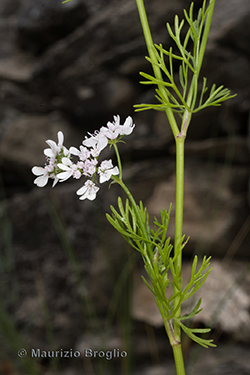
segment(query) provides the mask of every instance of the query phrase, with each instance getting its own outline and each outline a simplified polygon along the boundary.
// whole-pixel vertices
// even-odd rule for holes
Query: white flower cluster
[[[101,127],[99,131],[95,131],[93,135],[89,133],[89,137],[85,137],[79,149],[72,147],[68,149],[63,145],[64,135],[60,130],[58,133],[58,143],[51,140],[46,141],[50,148],[43,150],[47,160],[45,167],[38,167],[36,166],[32,168],[32,173],[38,177],[33,182],[39,187],[44,187],[47,183],[49,178],[53,179],[53,188],[59,180],[61,183],[71,177],[78,179],[83,176],[89,178],[81,188],[76,192],[81,200],[85,199],[94,200],[99,189],[95,184],[96,178],[98,174],[100,183],[110,180],[111,176],[119,174],[119,167],[113,167],[112,160],[103,160],[98,167],[98,158],[102,150],[109,144],[115,144],[120,141],[123,136],[131,134],[135,126],[131,117],[127,117],[123,125],[120,124],[120,117],[117,115],[112,123],[108,122],[106,127]],[[75,164],[72,160],[72,155],[77,156],[79,160]]]

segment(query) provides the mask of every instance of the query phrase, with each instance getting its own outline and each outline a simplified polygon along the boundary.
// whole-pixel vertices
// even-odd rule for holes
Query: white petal
[[[113,116],[114,118],[115,125],[120,125],[120,117],[118,114],[117,116]]]
[[[70,169],[69,171],[63,172],[60,173],[55,176],[60,180],[63,180],[64,181],[69,178],[71,177],[72,173],[72,172]]]
[[[93,200],[96,198],[96,191],[91,191],[91,193],[90,193],[85,197],[88,199],[92,201]]]
[[[51,158],[55,156],[55,152],[52,151],[52,149],[48,149],[50,148],[46,149],[45,148],[44,153],[45,155]]]
[[[60,145],[62,145],[64,140],[64,136],[62,132],[63,131],[59,131],[57,134],[58,138],[58,145],[62,146]]]
[[[63,150],[63,154],[68,157],[70,156],[70,150],[69,150],[64,146],[62,146]]]
[[[44,168],[35,166],[32,168],[32,173],[37,176],[43,175],[45,172]]]
[[[106,171],[102,173],[98,173],[100,174],[100,183],[106,182],[106,181],[110,180],[111,176],[114,175],[118,175],[119,173],[119,169],[118,167],[114,167],[114,168],[106,170]]]
[[[63,157],[62,159],[62,163],[65,165],[70,166],[73,164],[71,160],[69,158]]]
[[[102,183],[106,182],[109,178],[107,178],[106,174],[102,173],[100,176],[99,182]]]
[[[34,181],[35,184],[39,187],[43,187],[47,184],[48,180],[48,176],[47,174],[36,178]]]
[[[85,193],[87,189],[87,188],[85,185],[83,186],[79,189],[78,189],[76,193],[77,195],[81,195]]]
[[[128,116],[125,121],[124,123],[124,127],[131,127],[133,123],[133,120],[131,116]]]
[[[133,126],[133,121],[131,117],[129,116],[128,116],[125,121],[124,125],[121,125],[120,130],[121,128],[121,134],[123,135],[127,135],[131,134],[135,126],[134,124]]]
[[[98,142],[97,147],[98,150],[101,151],[106,147],[108,143],[108,139],[105,137],[101,137]]]
[[[99,188],[95,186],[93,187],[87,191],[85,195],[86,195],[86,198],[92,201],[93,200],[96,198],[96,195],[99,189]]]
[[[69,150],[71,154],[78,156],[80,153],[80,152],[77,148],[73,147],[69,147],[71,148]],[[81,145],[80,147],[82,147]]]
[[[105,168],[108,169],[112,168],[113,166],[111,158],[110,160],[105,160]]]
[[[56,176],[54,179],[54,181],[52,187],[54,187],[57,183],[59,180]]]
[[[46,143],[52,148],[50,149],[56,150],[57,148],[57,144],[52,140],[47,140]]]
[[[83,145],[89,147],[93,147],[97,144],[97,140],[95,139],[93,138],[95,137],[90,137],[92,138],[87,138],[83,141],[82,142]]]
[[[83,200],[87,198],[88,196],[88,192],[87,190],[84,194],[79,197],[80,200]]]
[[[67,165],[60,163],[59,162],[57,166],[61,169],[67,171],[69,170],[69,167]]]
[[[114,175],[118,175],[119,173],[119,169],[117,166],[115,167],[111,170],[113,176]]]

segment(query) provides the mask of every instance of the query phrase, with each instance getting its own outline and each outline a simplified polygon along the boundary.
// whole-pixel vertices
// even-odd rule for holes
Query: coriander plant
[[[173,30],[167,22],[167,30],[179,52],[174,54],[172,48],[165,50],[161,44],[157,45],[153,43],[143,0],[136,1],[149,56],[145,58],[152,64],[153,74],[140,73],[145,80],[141,84],[156,85],[156,98],[160,104],[143,104],[135,105],[136,111],[152,109],[165,112],[175,140],[176,148],[176,191],[175,214],[175,234],[173,244],[167,233],[171,210],[162,209],[159,215],[159,219],[155,218],[153,228],[149,224],[149,216],[142,202],[137,203],[123,180],[121,160],[118,149],[118,143],[123,142],[123,137],[132,133],[135,127],[130,116],[121,125],[119,116],[114,116],[114,120],[84,139],[79,149],[72,147],[68,149],[63,145],[64,137],[62,132],[58,132],[58,143],[47,139],[48,148],[44,150],[47,160],[45,167],[33,167],[32,171],[37,177],[34,182],[39,187],[45,186],[51,177],[54,187],[57,182],[62,182],[71,177],[78,179],[86,177],[84,185],[76,192],[81,200],[87,199],[94,200],[99,189],[97,185],[109,181],[116,183],[123,189],[127,197],[125,201],[118,197],[117,208],[110,207],[111,213],[106,215],[109,222],[142,257],[150,283],[142,276],[143,281],[153,294],[163,320],[168,338],[173,351],[177,375],[185,375],[185,370],[182,352],[181,337],[182,330],[194,341],[203,347],[216,346],[211,339],[203,339],[199,334],[207,333],[211,329],[191,328],[185,325],[185,321],[200,313],[201,299],[199,299],[191,312],[182,317],[181,312],[182,304],[196,293],[203,285],[211,270],[210,259],[204,256],[198,267],[198,256],[194,257],[188,284],[182,286],[182,252],[188,239],[183,233],[184,160],[184,145],[191,119],[193,114],[210,106],[219,106],[224,101],[233,97],[228,89],[213,84],[208,93],[207,79],[203,78],[200,91],[198,83],[213,13],[215,0],[204,1],[196,19],[194,19],[194,4],[192,3],[188,12],[184,10],[184,19],[180,21],[176,15]],[[112,160],[97,161],[101,152],[107,146],[114,147],[118,166],[113,166]],[[179,75],[177,81],[173,67],[174,62],[179,64]],[[186,34],[182,36],[182,30],[186,21],[188,28]],[[166,288],[171,288],[172,293],[171,297],[166,297]],[[176,122],[179,117],[180,125]],[[75,162],[73,158],[79,158]]]

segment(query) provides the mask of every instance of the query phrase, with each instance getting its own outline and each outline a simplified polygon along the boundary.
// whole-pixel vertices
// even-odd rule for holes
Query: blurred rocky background
[[[143,58],[147,54],[135,0],[75,0],[63,5],[60,0],[1,0],[0,5],[0,222],[0,346],[0,374],[120,374],[151,375],[172,374],[174,370],[169,345],[152,296],[139,278],[143,271],[140,259],[113,230],[106,221],[105,214],[121,193],[117,186],[103,185],[95,202],[79,201],[75,192],[83,183],[76,180],[41,189],[33,185],[32,166],[44,164],[45,139],[55,139],[58,130],[65,132],[65,146],[79,146],[87,131],[95,131],[118,113],[123,120],[131,114],[136,125],[134,133],[128,137],[122,151],[126,181],[137,199],[142,199],[152,217],[173,202],[169,234],[173,238],[175,186],[175,146],[164,113],[151,111],[134,113],[133,104],[154,101],[154,88],[140,85],[139,71],[151,73],[150,64]],[[210,84],[223,85],[238,95],[221,106],[203,111],[193,117],[186,143],[184,233],[191,238],[184,252],[184,280],[188,277],[192,255],[212,255],[214,268],[202,291],[204,309],[193,324],[211,326],[218,349],[201,349],[185,340],[185,354],[190,375],[208,373],[212,375],[249,374],[250,310],[250,281],[249,153],[250,139],[248,135],[250,102],[250,0],[217,0],[210,36],[202,72]],[[154,40],[168,49],[172,42],[166,31],[166,21],[172,25],[175,13],[183,18],[183,8],[188,9],[191,2],[186,0],[144,0]],[[97,350],[126,350],[129,357],[109,361],[102,359],[87,360],[82,357],[58,361],[46,358],[21,360],[16,354],[21,347],[45,350],[69,349],[83,351],[85,347]],[[195,12],[203,3],[195,0]]]

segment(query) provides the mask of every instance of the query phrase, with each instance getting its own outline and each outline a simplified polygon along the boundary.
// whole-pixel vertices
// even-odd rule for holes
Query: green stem
[[[138,10],[143,31],[148,51],[150,57],[153,63],[152,62],[152,67],[154,72],[155,78],[161,81],[163,81],[163,80],[160,67],[157,65],[158,63],[156,55],[153,41],[151,33],[148,22],[144,4],[143,0],[136,0]],[[170,107],[166,109],[166,114],[168,118],[171,128],[175,137],[178,135],[179,131],[173,112],[171,108]],[[166,93],[164,85],[158,84],[158,88],[159,90],[163,95],[167,103],[168,101],[169,103],[168,97]]]
[[[175,289],[181,288],[181,271],[182,259],[181,248],[182,242],[183,208],[184,174],[184,144],[186,132],[190,119],[190,117],[185,130],[185,123],[181,129],[185,132],[180,133],[172,110],[169,106],[166,111],[167,116],[176,141],[176,202],[175,225],[175,246],[176,266],[176,271],[178,275],[179,282]],[[162,76],[161,71],[157,63],[157,59],[149,26],[143,0],[136,0],[137,6],[149,55],[152,61],[152,66],[154,73],[156,79],[162,81]],[[177,375],[185,375],[185,371],[181,345],[181,336],[180,327],[176,324],[174,324],[174,340],[171,340],[171,332],[169,332],[169,324],[167,328],[165,323],[166,330],[170,340],[173,350]],[[160,91],[164,96],[168,103],[168,98],[166,94],[164,86],[158,83],[158,87]],[[180,317],[181,310],[179,307],[176,316]],[[178,304],[178,299],[175,299],[175,308]]]
[[[178,285],[174,287],[175,291],[182,288],[181,287],[182,250],[181,249],[182,245],[183,215],[184,193],[184,145],[186,134],[191,118],[191,112],[186,111],[184,114],[181,132],[178,136],[175,137],[176,143],[176,198],[175,221],[175,236],[174,245],[176,261],[175,264],[175,270],[179,280]],[[197,85],[198,78],[204,55],[214,10],[215,0],[211,0],[209,5],[211,8],[208,13],[200,49],[198,66],[192,81],[192,90],[190,90],[187,101],[189,106],[193,95],[193,91],[195,92],[198,90],[193,88],[193,85]],[[174,326],[174,332],[177,340],[181,341],[181,331],[180,326],[175,323]],[[181,314],[181,308],[179,308],[176,315],[179,318]],[[178,304],[178,298],[176,298],[174,302],[175,308]]]
[[[178,344],[173,346],[172,345],[174,357],[176,367],[176,371],[177,375],[185,375],[185,370],[183,357],[181,343]]]
[[[119,179],[122,180],[122,166],[120,157],[117,145],[114,142],[113,146],[115,150],[118,164],[119,172]]]
[[[183,233],[182,235],[183,225],[183,215],[184,193],[184,147],[185,137],[181,136],[176,138],[176,196],[175,219],[175,228],[174,251],[174,255],[176,259],[174,265],[175,263],[175,268],[176,274],[178,278],[178,285],[174,286],[175,292],[181,289],[181,279],[182,257],[182,241]],[[174,330],[175,336],[178,341],[181,341],[181,331],[180,326],[174,323]],[[180,317],[181,313],[181,309],[180,306],[176,313],[176,317]],[[174,303],[175,308],[178,304],[179,298],[175,298]]]

